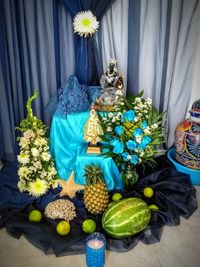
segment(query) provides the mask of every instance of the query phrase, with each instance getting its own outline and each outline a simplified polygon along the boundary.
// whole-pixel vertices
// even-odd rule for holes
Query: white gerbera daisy
[[[19,154],[17,158],[18,160],[21,164],[25,164],[29,163],[29,155],[22,153],[20,155]]]
[[[40,179],[38,179],[34,182],[31,182],[29,185],[29,191],[32,196],[37,197],[41,196],[41,195],[45,194],[48,188],[47,189],[47,185],[45,181]]]
[[[20,139],[19,146],[23,148],[24,148],[28,145],[28,141],[25,137],[21,137]]]
[[[45,161],[49,161],[50,159],[50,154],[46,152],[43,152],[41,155],[42,159]]]
[[[28,174],[30,173],[28,168],[26,167],[20,167],[18,171],[18,175],[21,177],[27,178]]]
[[[85,12],[80,12],[75,15],[73,22],[74,32],[75,32],[82,37],[87,37],[94,34],[97,30],[99,26],[99,22],[98,22],[96,17],[93,15],[91,11],[83,11]]]
[[[45,138],[40,137],[36,138],[36,139],[34,143],[36,146],[42,146],[47,144],[47,140]]]

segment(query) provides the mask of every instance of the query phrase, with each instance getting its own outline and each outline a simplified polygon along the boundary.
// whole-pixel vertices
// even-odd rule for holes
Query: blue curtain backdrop
[[[80,83],[91,85],[98,85],[100,77],[103,73],[102,64],[97,47],[96,41],[94,37],[82,38],[75,34],[74,37],[74,48],[76,52],[75,59],[75,73]],[[65,6],[70,13],[73,18],[78,12],[82,11],[86,11],[90,10],[97,18],[99,21],[109,7],[115,0],[76,0],[78,1],[70,0],[62,0]]]
[[[4,0],[0,2],[0,31],[1,35],[0,42],[0,135],[1,139],[0,146],[0,159],[9,160],[14,160],[15,154],[15,147],[16,133],[15,128],[26,115],[25,107],[27,100],[33,93],[35,89],[39,90],[39,97],[33,104],[33,109],[36,115],[47,124],[49,124],[49,120],[44,111],[47,104],[50,98],[61,84],[69,75],[74,73],[74,59],[73,36],[71,17],[66,11],[62,4],[57,0],[47,0],[43,1],[33,0]]]
[[[95,84],[102,71],[105,71],[109,58],[114,57],[118,60],[119,70],[124,75],[127,92],[135,94],[139,91],[144,90],[145,96],[151,98],[158,109],[167,111],[166,126],[168,145],[172,145],[175,126],[185,117],[190,98],[200,33],[200,1],[196,0],[167,0],[144,1],[136,0],[94,1],[45,0],[1,0],[0,5],[0,137],[0,159],[13,160],[15,155],[15,147],[16,133],[15,128],[26,115],[25,105],[28,97],[32,95],[34,90],[39,89],[40,97],[33,103],[34,113],[49,125],[49,120],[44,111],[49,100],[67,77],[75,71],[82,81],[87,81]],[[95,37],[83,40],[73,33],[72,18],[77,11],[91,9],[100,21],[100,28]],[[82,60],[80,65],[77,61]]]

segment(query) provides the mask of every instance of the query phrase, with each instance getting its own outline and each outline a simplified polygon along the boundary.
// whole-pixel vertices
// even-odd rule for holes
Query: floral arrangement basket
[[[105,134],[101,137],[104,142],[103,143],[104,148],[107,148],[105,156],[113,158],[122,173],[122,178],[126,187],[131,188],[138,179],[137,166],[142,164],[143,166],[146,164],[153,166],[156,162],[154,158],[164,141],[164,136],[163,131],[162,120],[164,113],[159,114],[157,110],[152,104],[152,100],[148,98],[146,99],[143,98],[143,92],[142,92],[136,96],[131,96],[125,97],[119,96],[115,106],[115,112],[113,112],[100,114],[101,124]]]

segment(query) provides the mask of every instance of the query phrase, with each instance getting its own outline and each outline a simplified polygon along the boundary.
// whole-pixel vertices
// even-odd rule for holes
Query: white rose
[[[39,154],[39,150],[36,148],[31,148],[31,152],[34,157],[37,157]]]

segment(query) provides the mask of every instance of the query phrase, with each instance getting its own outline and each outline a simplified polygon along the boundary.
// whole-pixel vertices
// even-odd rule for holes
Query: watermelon
[[[127,198],[111,204],[105,211],[102,217],[102,226],[105,231],[108,235],[117,239],[125,238],[133,235],[145,229],[148,225],[151,218],[151,212],[147,204],[142,200],[138,198]]]

